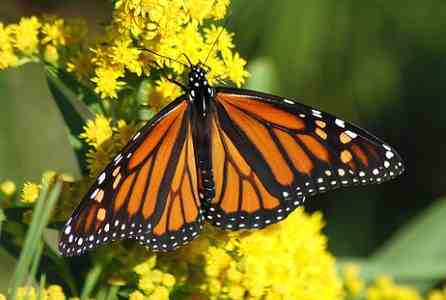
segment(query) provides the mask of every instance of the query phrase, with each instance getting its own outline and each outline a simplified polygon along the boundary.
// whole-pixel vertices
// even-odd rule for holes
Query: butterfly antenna
[[[227,26],[229,21],[230,15],[231,17],[231,12],[229,12],[229,14],[226,19],[223,26],[218,34],[216,38],[212,44],[210,49],[205,59],[204,64],[205,65],[214,49],[217,43],[223,32]]]
[[[181,54],[185,57],[189,64],[189,67],[192,68],[193,66],[192,62],[191,61],[185,53],[183,53]]]
[[[182,65],[188,68],[189,66],[178,60],[171,57],[165,56],[158,53],[152,50],[144,48],[139,48],[139,50],[145,51],[160,57],[166,59],[173,61]]]
[[[177,85],[183,89],[185,92],[187,89],[187,87],[183,85],[183,84],[169,76],[165,71],[163,66],[161,66],[158,62],[154,60],[150,60],[149,62],[153,63],[159,70],[161,72],[162,76],[166,78],[168,81],[173,83]]]

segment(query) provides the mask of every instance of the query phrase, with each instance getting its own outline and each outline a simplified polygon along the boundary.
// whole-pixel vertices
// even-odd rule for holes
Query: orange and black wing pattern
[[[155,119],[142,128],[97,178],[79,206],[74,212],[63,229],[59,247],[60,252],[66,256],[78,255],[96,246],[113,241],[132,238],[156,251],[169,251],[192,240],[201,230],[203,221],[198,194],[197,174],[190,116],[190,105],[185,97],[180,97],[160,112]]]
[[[331,115],[292,101],[274,96],[245,90],[225,88],[217,88],[212,107],[210,146],[215,193],[215,197],[206,201],[205,218],[216,226],[231,230],[246,228],[261,228],[283,219],[309,196],[336,188],[364,184],[380,183],[390,179],[403,172],[402,160],[393,148],[364,130]]]

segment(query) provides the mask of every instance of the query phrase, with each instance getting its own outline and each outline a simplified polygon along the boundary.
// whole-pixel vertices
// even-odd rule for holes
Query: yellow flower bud
[[[16,191],[16,186],[14,182],[10,180],[4,180],[0,185],[0,191],[5,194],[5,195],[9,197],[13,195]]]
[[[55,46],[51,45],[47,45],[45,48],[44,53],[44,57],[45,61],[49,62],[50,64],[54,64],[54,65],[58,62],[59,58],[58,50]]]

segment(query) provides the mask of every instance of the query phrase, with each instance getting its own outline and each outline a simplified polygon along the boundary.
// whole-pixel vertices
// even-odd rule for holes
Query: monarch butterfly
[[[404,168],[400,157],[392,147],[364,130],[334,116],[285,98],[243,89],[210,86],[206,79],[206,72],[201,64],[191,65],[186,92],[163,109],[138,132],[98,177],[64,227],[59,245],[60,252],[66,256],[78,255],[94,247],[112,241],[133,238],[155,251],[170,251],[193,240],[202,230],[204,219],[215,226],[229,230],[262,228],[282,220],[310,196],[340,187],[378,183],[389,180],[402,173]]]

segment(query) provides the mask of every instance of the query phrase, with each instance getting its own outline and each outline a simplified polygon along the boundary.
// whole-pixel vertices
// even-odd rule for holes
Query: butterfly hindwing
[[[197,177],[190,119],[190,105],[183,96],[164,109],[150,122],[142,128],[97,178],[79,206],[74,212],[64,227],[59,245],[60,252],[65,256],[77,255],[98,245],[126,238],[133,238],[155,250],[171,250],[193,239],[202,228],[202,219],[197,189]]]
[[[206,211],[206,218],[215,225],[226,229],[257,228],[279,221],[309,196],[343,186],[378,183],[391,179],[403,171],[401,159],[394,149],[364,130],[331,115],[285,99],[261,93],[237,89],[217,88],[211,120],[211,144],[212,164],[215,181],[215,195]]]

